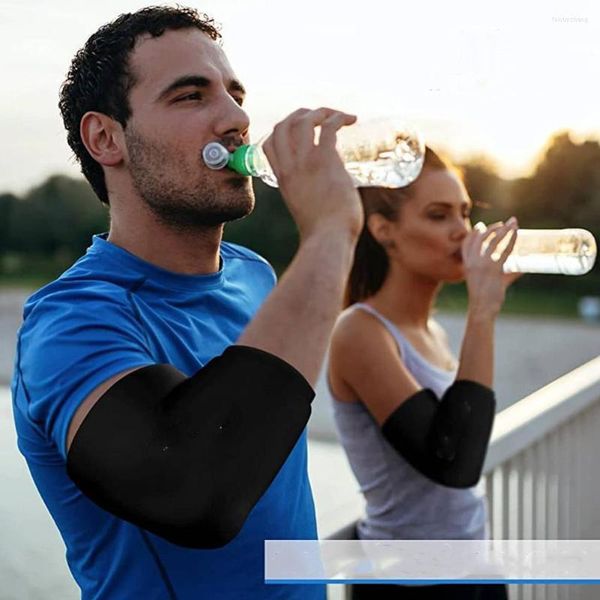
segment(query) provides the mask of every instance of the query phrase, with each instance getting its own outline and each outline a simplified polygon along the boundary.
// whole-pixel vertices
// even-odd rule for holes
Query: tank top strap
[[[392,336],[396,342],[400,352],[401,356],[405,359],[411,355],[411,346],[395,324],[394,324],[373,307],[365,303],[360,302],[353,305],[353,309],[359,309],[369,313],[376,317],[384,326]]]
[[[456,376],[456,370],[448,371],[434,365],[420,354],[403,334],[395,324],[385,317],[370,305],[363,303],[355,303],[352,307],[368,312],[377,318],[386,328],[393,337],[398,347],[399,352],[406,367],[421,385],[433,389],[440,398],[445,391],[453,382]]]

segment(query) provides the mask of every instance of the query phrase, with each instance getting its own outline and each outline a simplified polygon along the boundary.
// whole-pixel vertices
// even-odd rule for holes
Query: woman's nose
[[[461,217],[458,221],[452,233],[453,238],[461,242],[467,235],[471,229],[470,225],[470,221]]]

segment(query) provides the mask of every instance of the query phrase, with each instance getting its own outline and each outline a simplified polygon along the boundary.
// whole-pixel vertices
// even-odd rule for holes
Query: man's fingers
[[[354,122],[357,117],[328,107],[322,107],[314,110],[302,108],[295,111],[275,126],[273,133],[264,144],[265,152],[273,168],[284,172],[296,164],[299,157],[305,156],[315,148],[315,127],[322,126],[319,146],[335,146],[335,132],[341,127]]]
[[[350,125],[356,122],[357,116],[340,112],[336,112],[325,119],[321,125],[321,131],[319,141],[319,146],[324,147],[335,147],[337,139],[337,131],[343,127]]]
[[[349,125],[356,120],[356,116],[325,107],[323,107],[304,114],[293,123],[291,128],[294,143],[300,153],[313,151],[315,144],[315,129],[320,126],[320,131],[319,140],[317,144],[320,147],[335,147],[336,137],[336,131],[345,125]]]
[[[356,116],[334,109],[327,107],[321,107],[302,115],[301,119],[304,125],[310,125],[313,129],[318,126],[323,125],[326,120],[333,116],[342,115],[352,120],[349,122],[353,122],[356,120]]]
[[[300,108],[293,112],[284,119],[275,125],[272,133],[263,144],[263,148],[271,166],[276,173],[281,171],[286,162],[294,161],[293,156],[295,149],[290,143],[290,139],[292,124],[307,113],[312,112],[308,108]]]

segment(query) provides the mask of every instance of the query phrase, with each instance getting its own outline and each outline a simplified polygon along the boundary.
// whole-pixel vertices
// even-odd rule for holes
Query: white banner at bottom
[[[265,582],[270,583],[394,583],[417,584],[455,583],[600,583],[600,540],[411,540],[407,541],[339,540],[266,540],[265,545]]]

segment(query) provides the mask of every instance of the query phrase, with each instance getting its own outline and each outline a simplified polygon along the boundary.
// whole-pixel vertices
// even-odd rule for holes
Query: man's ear
[[[106,167],[115,166],[123,161],[123,130],[121,125],[114,119],[102,113],[99,112],[89,111],[82,117],[80,125],[80,132],[81,138],[87,150],[94,160]]]

